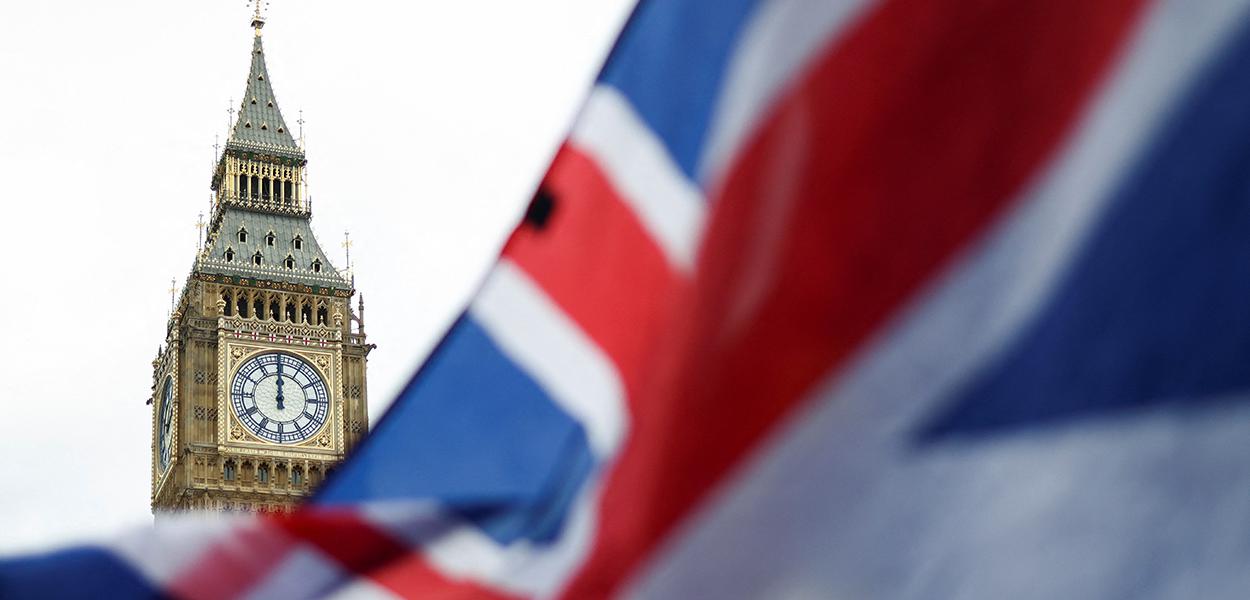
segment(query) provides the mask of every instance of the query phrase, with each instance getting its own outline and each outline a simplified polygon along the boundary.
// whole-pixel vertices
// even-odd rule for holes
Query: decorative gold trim
[[[299,449],[315,451],[322,460],[329,454],[336,460],[341,458],[342,444],[338,435],[332,435],[324,445],[319,439],[340,429],[343,422],[343,404],[345,400],[338,391],[342,376],[341,365],[341,344],[336,343],[334,347],[319,351],[291,344],[275,345],[271,342],[266,344],[240,342],[227,338],[228,330],[223,328],[219,332],[219,343],[223,356],[218,387],[218,421],[223,443],[220,452],[227,453],[250,447],[261,453],[277,458],[288,458],[295,455]],[[257,355],[270,352],[292,355],[309,363],[324,380],[332,410],[328,413],[326,421],[307,440],[293,444],[279,444],[258,437],[240,423],[228,398],[233,380],[243,363]],[[332,361],[337,368],[331,370],[319,367],[320,363]],[[230,424],[230,437],[226,438],[226,423]],[[230,358],[228,364],[224,357],[228,346]],[[235,359],[236,350],[241,351],[241,355]]]

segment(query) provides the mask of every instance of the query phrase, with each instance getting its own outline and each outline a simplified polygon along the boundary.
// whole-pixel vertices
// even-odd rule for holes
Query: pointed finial
[[[255,34],[258,38],[261,34],[261,30],[265,23],[265,19],[262,10],[268,6],[268,2],[264,2],[264,0],[254,0],[254,11],[252,23],[251,23],[255,31]]]
[[[203,236],[204,228],[205,224],[203,218],[203,213],[199,213],[196,226],[198,234],[198,242],[197,249],[203,247]]]
[[[344,235],[344,239],[342,246],[345,250],[345,256],[346,270],[350,277],[354,287],[354,274],[352,271],[352,266],[350,258],[350,249],[352,245],[349,231],[345,230]]]
[[[299,113],[299,117],[296,122],[299,126],[299,144],[301,149],[305,148],[304,147],[304,130],[303,126],[305,123],[303,116],[303,111],[300,107]]]
[[[172,314],[174,309],[175,303],[175,294],[177,290],[176,283],[176,278],[171,278],[171,286],[169,290],[170,294],[170,314],[172,319]]]

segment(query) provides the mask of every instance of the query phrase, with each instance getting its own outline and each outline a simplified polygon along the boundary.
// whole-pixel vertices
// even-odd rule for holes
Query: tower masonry
[[[151,508],[158,514],[186,510],[286,512],[308,494],[364,435],[368,425],[366,367],[369,351],[363,324],[363,299],[356,299],[352,278],[336,269],[313,234],[305,180],[306,159],[279,109],[266,65],[261,33],[264,22],[258,11],[252,22],[255,32],[246,89],[229,137],[212,174],[213,205],[203,241],[169,319],[166,339],[153,363]]]

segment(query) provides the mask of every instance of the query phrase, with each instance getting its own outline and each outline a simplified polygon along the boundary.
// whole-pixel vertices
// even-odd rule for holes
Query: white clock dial
[[[320,430],[327,419],[329,403],[328,389],[320,375],[311,364],[293,355],[278,353],[270,353],[257,356],[244,363],[235,374],[231,386],[231,399],[233,411],[241,423],[252,433],[263,440],[285,444],[300,443],[310,438]]]
[[[164,383],[160,401],[158,440],[160,470],[164,471],[169,465],[172,453],[172,418],[173,412],[172,399],[172,377],[167,377]]]

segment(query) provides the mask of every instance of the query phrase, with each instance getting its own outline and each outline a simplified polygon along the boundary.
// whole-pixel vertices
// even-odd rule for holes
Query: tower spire
[[[305,188],[304,168],[307,162],[301,145],[295,140],[280,111],[266,65],[261,28],[265,21],[266,0],[247,0],[254,7],[252,23],[257,33],[253,41],[247,80],[240,104],[229,109],[230,128],[221,153],[216,163],[211,187],[216,195],[218,207],[225,203],[237,203],[295,214],[306,214],[310,211]],[[215,212],[211,220],[216,224],[219,214]]]
[[[252,146],[251,150],[266,150],[279,149],[302,158],[302,152],[288,129],[279,109],[266,66],[262,40],[260,32],[265,20],[262,14],[263,0],[255,0],[256,7],[253,22],[257,35],[254,40],[248,77],[241,104],[238,109],[238,115],[233,122],[227,146],[243,144]]]

